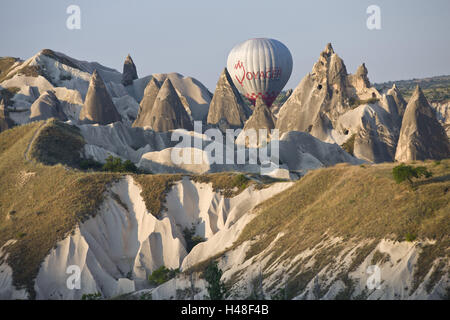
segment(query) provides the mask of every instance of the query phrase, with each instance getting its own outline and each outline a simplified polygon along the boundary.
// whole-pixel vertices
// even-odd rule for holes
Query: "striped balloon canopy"
[[[255,39],[250,39],[235,46],[228,55],[227,66],[228,71],[237,89],[254,104],[257,98],[261,97],[265,104],[270,107],[289,79],[292,72],[293,63],[292,56],[288,48],[278,40],[265,38],[257,38]]]

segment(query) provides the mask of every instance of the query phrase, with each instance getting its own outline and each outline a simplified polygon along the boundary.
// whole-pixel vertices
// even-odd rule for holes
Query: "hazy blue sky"
[[[450,0],[390,0],[298,1],[276,0],[228,0],[224,1],[206,0],[95,0],[38,0],[2,1],[0,3],[0,56],[11,56],[27,58],[44,48],[56,50],[78,59],[98,62],[121,71],[125,56],[130,53],[136,63],[139,77],[154,73],[177,72],[197,78],[212,90],[226,61],[228,53],[234,45],[249,38],[268,37],[280,40],[290,49],[294,60],[294,70],[287,87],[295,87],[310,70],[328,41],[332,43],[335,50],[345,61],[348,71],[353,73],[359,64],[365,61],[371,82],[405,79],[446,74],[450,74]],[[381,30],[369,31],[366,26],[366,8],[374,3],[381,8]],[[81,30],[70,30],[66,28],[66,9],[71,3],[81,7]]]

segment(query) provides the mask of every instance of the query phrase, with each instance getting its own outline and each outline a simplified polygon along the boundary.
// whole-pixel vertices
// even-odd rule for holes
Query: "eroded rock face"
[[[422,160],[429,159],[441,159],[450,157],[450,143],[444,129],[438,121],[436,117],[435,112],[430,105],[419,86],[417,86],[415,91],[411,97],[406,108],[404,115],[395,157],[395,160],[400,161]]]
[[[0,98],[0,132],[7,130],[13,127],[14,126],[14,122],[9,118],[9,114],[4,103],[2,98]]]
[[[122,80],[122,84],[125,86],[131,85],[133,82],[133,80],[138,79],[138,77],[136,67],[130,55],[128,55],[125,60],[123,68]]]
[[[134,123],[133,122],[133,127],[143,127],[150,126],[151,120],[151,113],[157,96],[160,89],[160,85],[156,79],[152,78],[147,85],[145,89],[143,98],[141,101],[138,116]]]
[[[445,101],[447,102],[439,103],[433,103],[432,106],[435,110],[436,114],[438,120],[444,128],[450,140],[450,101]]]
[[[80,113],[79,119],[81,123],[97,123],[101,125],[105,125],[122,120],[122,119],[111,98],[102,79],[96,70],[92,74],[88,90],[83,107]]]
[[[397,100],[400,101],[400,96],[394,91],[392,96],[383,96],[369,83],[367,67],[363,63],[357,70],[355,74],[348,74],[344,62],[334,51],[330,43],[328,44],[313,67],[312,72],[305,77],[279,111],[276,127],[280,130],[280,134],[291,131],[302,131],[307,132],[325,142],[336,143],[342,146],[352,144],[351,151],[355,156],[368,161],[374,162],[393,161],[400,127],[400,118],[398,113]]]
[[[170,80],[167,78],[164,82],[156,97],[150,116],[150,126],[154,131],[163,132],[182,128],[188,130],[193,130],[193,127],[190,118],[181,101]]]
[[[219,127],[223,131],[230,129],[242,128],[245,122],[251,114],[251,111],[245,103],[234,85],[230,76],[226,68],[225,68],[222,73],[217,84],[209,109],[207,120],[208,124]]]
[[[356,95],[356,90],[350,83],[365,83],[367,75],[360,70],[360,75],[355,75],[348,79],[347,71],[344,62],[334,51],[330,43],[328,44],[313,67],[312,72],[307,75],[300,83],[281,109],[278,117],[277,127],[281,132],[296,131],[302,131],[309,132],[320,139],[325,140],[333,126],[332,121],[345,112],[351,109],[350,96]],[[350,94],[346,94],[348,90]]]
[[[62,121],[67,121],[68,119],[64,112],[61,104],[59,100],[56,96],[54,92],[50,90],[48,90],[41,95],[31,106],[31,110],[30,121],[36,121],[45,120],[51,118],[55,118]]]

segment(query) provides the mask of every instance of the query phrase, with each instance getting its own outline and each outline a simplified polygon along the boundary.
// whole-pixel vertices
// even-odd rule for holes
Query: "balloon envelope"
[[[265,38],[258,38],[248,40],[235,46],[228,55],[227,66],[228,71],[232,78],[234,83],[238,90],[254,104],[258,96],[270,107],[289,79],[292,72],[293,63],[292,56],[287,47],[278,40]]]

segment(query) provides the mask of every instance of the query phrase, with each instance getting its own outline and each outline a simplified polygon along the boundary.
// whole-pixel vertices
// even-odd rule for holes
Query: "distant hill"
[[[394,82],[399,89],[406,100],[408,100],[412,94],[416,86],[419,85],[422,89],[424,93],[428,100],[432,103],[440,103],[445,102],[450,100],[450,75],[445,75],[439,76],[418,79],[392,81],[381,83],[375,84],[375,87],[380,91],[391,88]]]

